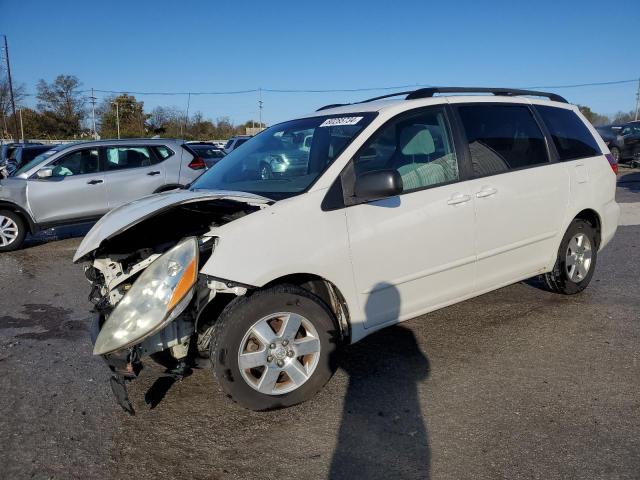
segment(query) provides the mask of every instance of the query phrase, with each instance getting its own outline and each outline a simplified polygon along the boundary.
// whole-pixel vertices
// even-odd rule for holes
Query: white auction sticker
[[[320,126],[321,127],[343,126],[346,125],[354,125],[358,123],[363,117],[359,116],[353,117],[344,117],[330,118],[325,120]]]

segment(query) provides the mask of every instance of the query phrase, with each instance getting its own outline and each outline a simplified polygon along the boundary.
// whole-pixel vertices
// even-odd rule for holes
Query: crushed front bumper
[[[165,373],[176,380],[180,380],[190,374],[191,370],[184,360],[187,354],[190,340],[194,331],[192,322],[184,321],[184,317],[179,317],[159,332],[143,340],[141,344],[101,356],[112,372],[110,384],[117,402],[127,414],[134,415],[135,411],[128,395],[126,384],[137,377],[143,367],[142,358],[155,353],[170,349],[174,355],[176,351],[181,353],[173,358],[177,364],[169,366]],[[91,320],[90,333],[92,344],[94,345],[105,319],[104,315],[98,314]]]

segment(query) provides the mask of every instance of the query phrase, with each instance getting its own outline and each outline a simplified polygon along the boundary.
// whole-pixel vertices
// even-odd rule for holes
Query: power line
[[[638,78],[634,78],[636,79],[622,80],[603,82],[598,82],[578,84],[563,85],[547,86],[538,86],[526,87],[524,88],[537,89],[551,89],[574,88],[592,86],[601,86],[622,84],[638,82]]]
[[[117,95],[126,94],[142,96],[143,95],[170,96],[192,96],[215,95],[237,95],[262,92],[277,93],[351,93],[375,91],[402,90],[404,89],[430,87],[434,85],[428,84],[419,84],[415,83],[402,85],[377,87],[353,88],[315,89],[288,89],[266,88],[256,88],[241,90],[217,91],[203,91],[195,92],[191,91],[177,92],[164,92],[121,90],[106,90],[100,89],[78,90],[77,92],[82,94],[91,93],[113,94]],[[632,79],[598,82],[574,84],[533,86],[519,87],[526,89],[557,89],[576,88],[594,86],[604,86],[617,85],[637,82],[638,78]],[[27,96],[36,96],[32,92]]]

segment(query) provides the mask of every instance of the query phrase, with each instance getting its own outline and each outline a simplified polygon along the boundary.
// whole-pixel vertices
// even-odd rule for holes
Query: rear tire
[[[322,300],[309,292],[293,285],[280,285],[235,299],[227,305],[214,325],[210,348],[210,358],[215,376],[225,393],[233,400],[248,409],[262,411],[292,406],[310,399],[322,388],[335,372],[335,358],[338,336],[333,314]]]
[[[547,286],[553,292],[569,295],[578,293],[585,289],[591,281],[596,265],[598,250],[596,232],[590,223],[581,219],[574,219],[567,230],[560,245],[556,262],[552,271],[544,275],[544,279]]]
[[[621,160],[621,153],[619,148],[617,147],[612,147],[610,150],[611,154],[618,164]]]
[[[20,215],[12,211],[6,210],[0,210],[0,252],[6,252],[15,250],[21,247],[26,236],[26,226],[24,221]]]

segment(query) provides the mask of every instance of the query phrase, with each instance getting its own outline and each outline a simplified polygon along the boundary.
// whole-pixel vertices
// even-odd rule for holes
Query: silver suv
[[[182,187],[194,181],[205,169],[205,164],[191,154],[182,141],[163,139],[129,139],[87,142],[58,146],[38,156],[17,170],[12,177],[0,179],[0,252],[14,250],[20,247],[27,233],[32,233],[55,226],[95,221],[111,209],[150,194]]]

